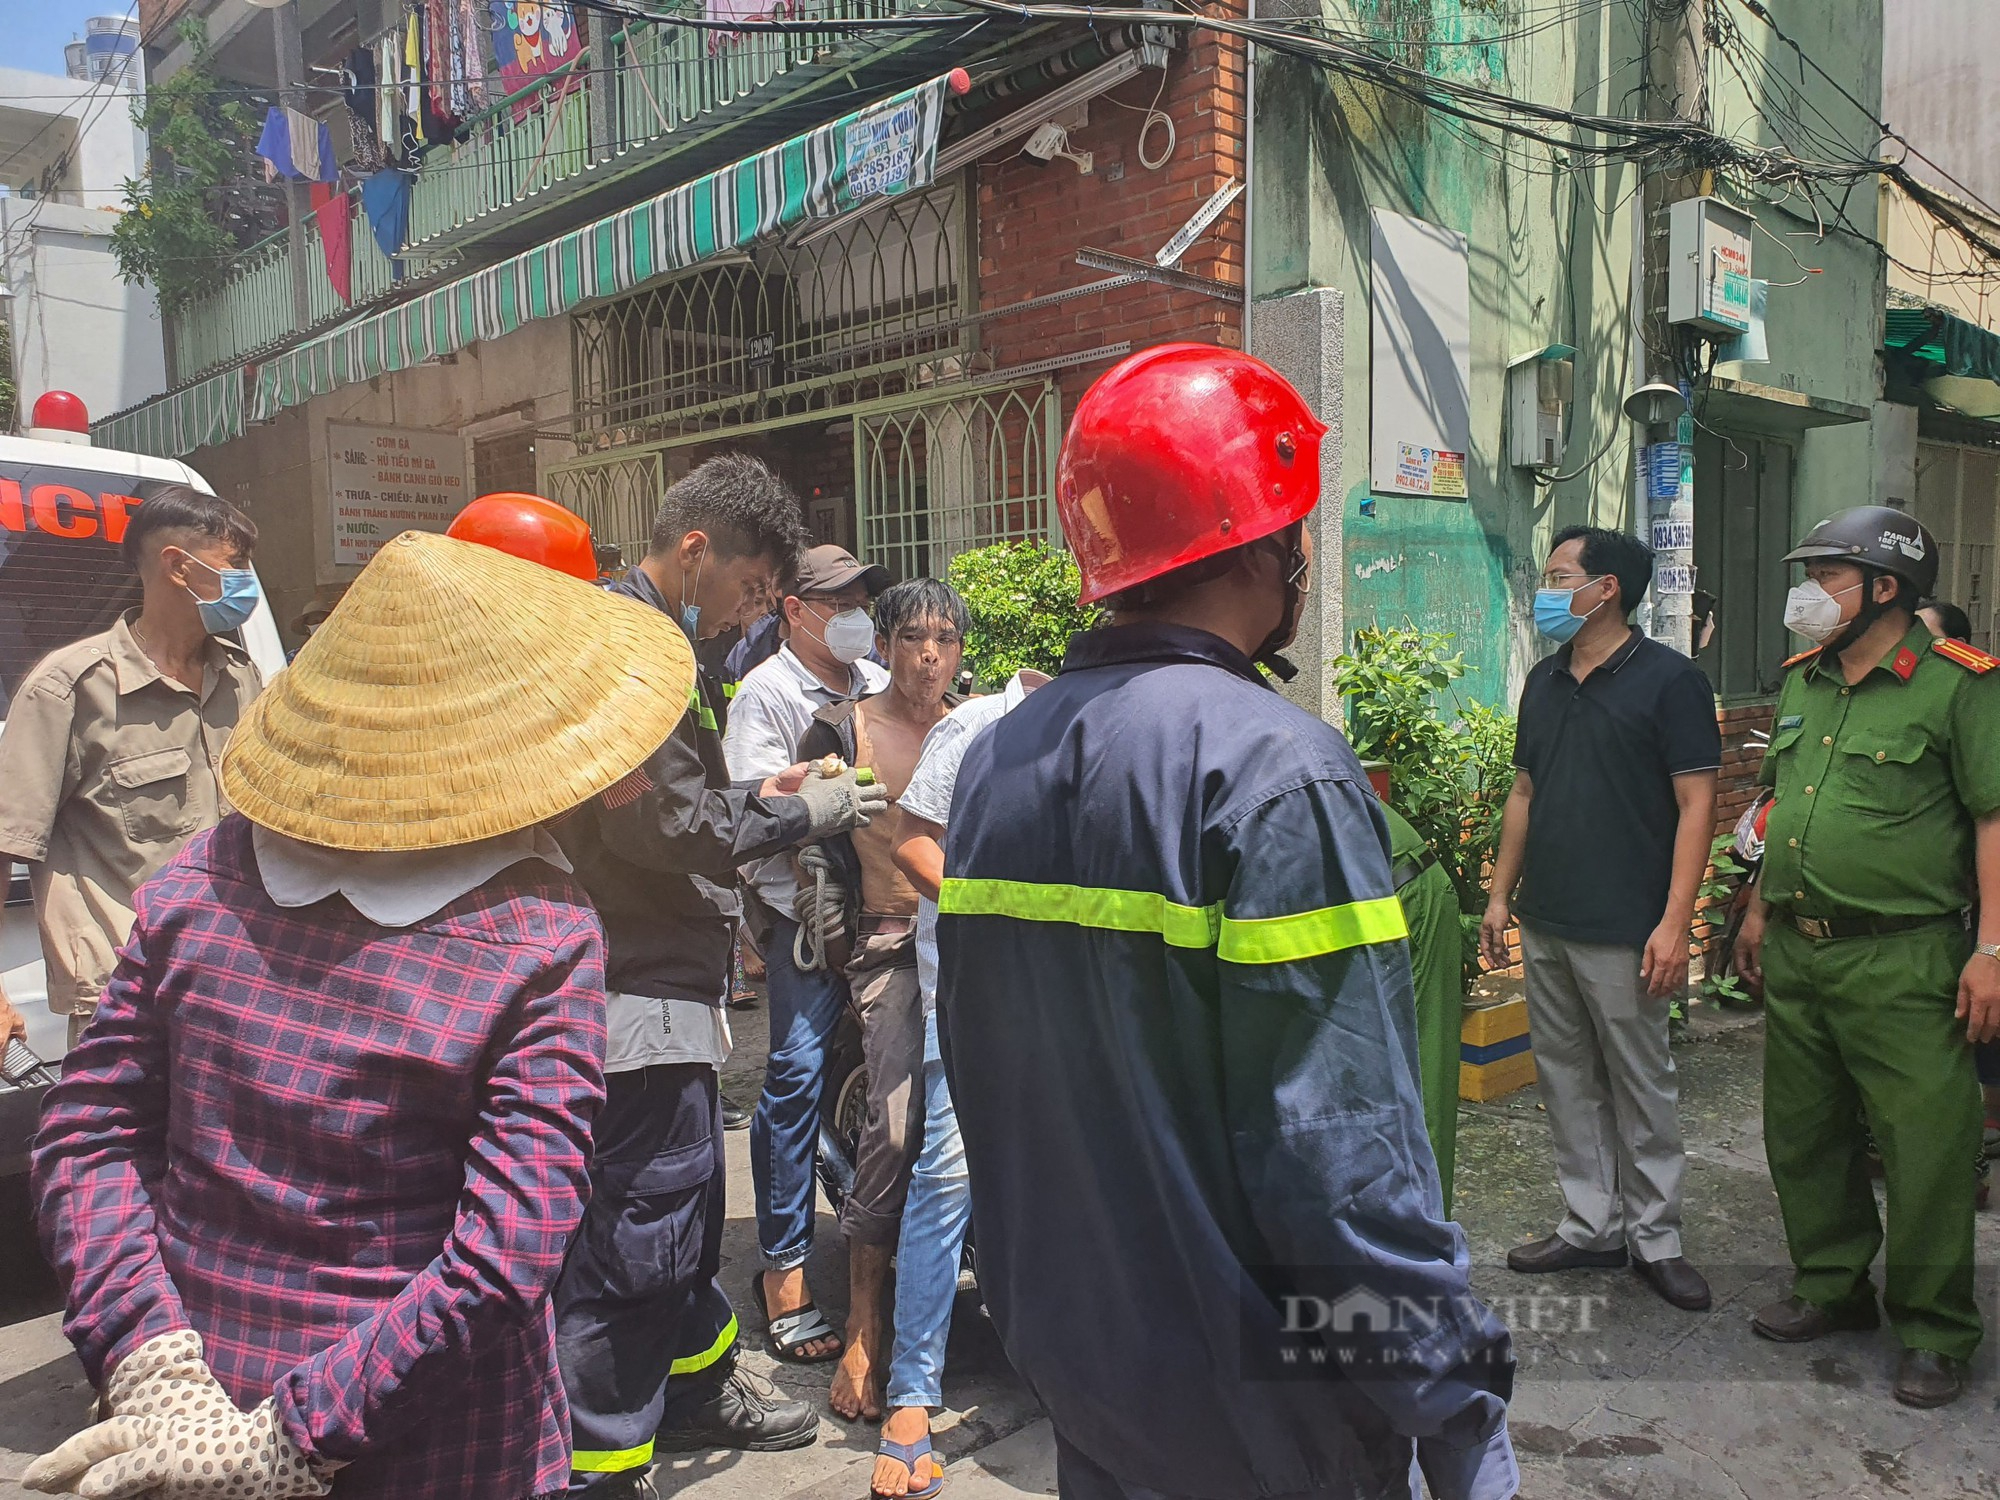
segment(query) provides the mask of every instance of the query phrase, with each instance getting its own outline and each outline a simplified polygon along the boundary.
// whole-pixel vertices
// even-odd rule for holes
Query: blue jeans
[[[847,983],[838,972],[800,972],[793,960],[797,922],[779,915],[766,948],[770,1042],[763,1090],[751,1124],[751,1162],[760,1247],[768,1270],[787,1270],[804,1264],[811,1251],[816,1203],[815,1155],[828,1050],[847,1000]]]
[[[904,1208],[898,1249],[894,1319],[895,1337],[886,1397],[889,1408],[942,1406],[941,1376],[965,1237],[971,1214],[971,1198],[963,1146],[939,1046],[936,1011],[925,1017],[924,1062],[925,1115],[923,1141]]]

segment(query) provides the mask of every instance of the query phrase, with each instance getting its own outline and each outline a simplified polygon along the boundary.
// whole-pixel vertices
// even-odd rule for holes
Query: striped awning
[[[261,422],[319,395],[505,335],[535,319],[560,316],[588,302],[618,294],[809,219],[834,217],[870,200],[923,189],[931,184],[950,75],[944,75],[386,310],[352,320],[249,369],[249,420]],[[245,371],[233,370],[99,424],[100,435],[116,430],[136,450],[174,457],[243,431]],[[234,426],[203,424],[181,410],[190,397],[219,382],[234,383]]]
[[[172,458],[241,436],[244,430],[244,371],[234,367],[184,389],[130,409],[93,425],[93,442],[98,446]]]

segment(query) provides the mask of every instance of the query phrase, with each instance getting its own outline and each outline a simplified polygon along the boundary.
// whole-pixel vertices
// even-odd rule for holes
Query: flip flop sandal
[[[753,1275],[753,1293],[766,1322],[767,1344],[772,1355],[782,1361],[803,1365],[823,1363],[838,1359],[845,1351],[844,1341],[811,1301],[795,1311],[773,1317],[769,1310],[762,1272]],[[837,1342],[832,1352],[805,1356],[798,1351],[807,1345],[830,1338]]]
[[[888,1497],[871,1487],[870,1494],[873,1500],[930,1500],[944,1488],[943,1467],[936,1462],[931,1438],[928,1434],[916,1443],[904,1444],[881,1437],[878,1446],[878,1455],[888,1457],[903,1464],[910,1477],[914,1479],[916,1464],[920,1459],[931,1458],[932,1478],[927,1486],[907,1490],[904,1497]]]

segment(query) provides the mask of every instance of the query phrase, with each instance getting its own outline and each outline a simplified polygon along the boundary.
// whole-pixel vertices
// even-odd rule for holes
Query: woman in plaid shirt
[[[666,617],[548,569],[450,538],[409,532],[386,546],[298,658],[244,717],[223,762],[222,785],[236,811],[139,891],[136,923],[99,1010],[50,1095],[34,1159],[44,1244],[68,1285],[66,1330],[103,1398],[99,1422],[29,1468],[30,1489],[180,1500],[335,1495],[344,1500],[522,1500],[563,1489],[569,1474],[569,1423],[554,1348],[549,1296],[584,1203],[590,1124],[603,1094],[603,932],[543,822],[616,782],[665,739],[688,701],[694,670],[685,637]]]

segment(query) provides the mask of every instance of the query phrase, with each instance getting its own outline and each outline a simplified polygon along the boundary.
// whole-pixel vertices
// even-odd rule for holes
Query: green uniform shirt
[[[1861,682],[1848,686],[1836,660],[1816,655],[1792,668],[1781,688],[1772,739],[1759,779],[1776,790],[1766,827],[1761,893],[1773,906],[1805,917],[1942,916],[1965,908],[1974,893],[1973,822],[2000,808],[2000,671],[1981,672],[1961,662],[1985,658],[1958,645],[1959,660],[1939,653],[1920,624]]]

